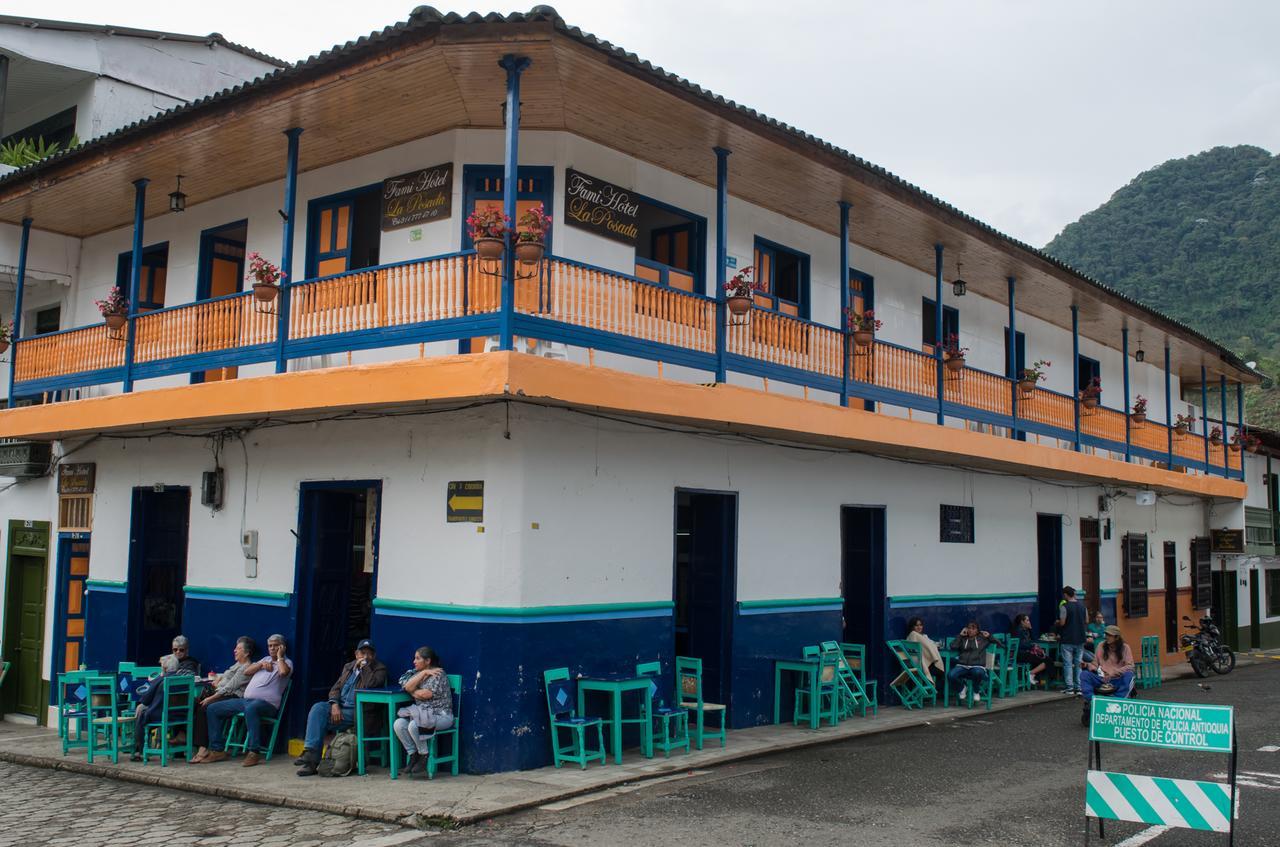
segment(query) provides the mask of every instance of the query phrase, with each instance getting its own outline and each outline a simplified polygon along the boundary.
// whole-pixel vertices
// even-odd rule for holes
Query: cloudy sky
[[[863,156],[1018,238],[1039,246],[1146,168],[1218,145],[1252,144],[1280,153],[1280,4],[1270,0],[1198,2],[1183,0],[1042,0],[867,0],[759,2],[755,0],[558,0],[553,4],[567,21],[719,93]],[[194,33],[218,33],[291,62],[407,17],[412,4],[393,0],[220,0],[212,5],[154,0],[60,0],[56,3],[4,0],[0,12]],[[531,7],[497,2],[466,7],[435,0],[441,10],[515,11]]]

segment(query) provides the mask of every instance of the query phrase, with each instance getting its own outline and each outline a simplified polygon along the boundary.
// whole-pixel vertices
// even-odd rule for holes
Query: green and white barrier
[[[1231,805],[1230,786],[1221,783],[1162,778],[1090,770],[1087,775],[1086,814],[1093,817],[1137,822],[1226,833],[1230,831],[1230,813]]]

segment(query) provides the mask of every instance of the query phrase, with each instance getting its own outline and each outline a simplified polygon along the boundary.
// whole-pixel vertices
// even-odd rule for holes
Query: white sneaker
[[[1034,687],[1037,686],[1038,682],[1035,674],[1030,672],[1029,677],[1030,686]]]
[[[975,692],[974,697],[974,703],[982,703],[982,697],[979,693]]]

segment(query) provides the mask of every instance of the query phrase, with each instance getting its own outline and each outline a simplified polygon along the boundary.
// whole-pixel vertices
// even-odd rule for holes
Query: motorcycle
[[[1220,631],[1209,616],[1205,616],[1200,619],[1198,626],[1190,623],[1191,619],[1185,615],[1181,618],[1190,624],[1184,628],[1195,632],[1183,634],[1180,638],[1180,647],[1187,655],[1188,661],[1196,675],[1201,678],[1207,677],[1210,671],[1223,675],[1229,673],[1235,666],[1235,655],[1222,641]]]

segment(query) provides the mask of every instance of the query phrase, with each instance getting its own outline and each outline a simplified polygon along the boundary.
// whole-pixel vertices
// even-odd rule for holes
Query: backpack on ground
[[[336,734],[330,743],[321,762],[318,767],[319,776],[344,777],[352,774],[356,771],[357,751],[356,734],[351,730],[346,730]]]

